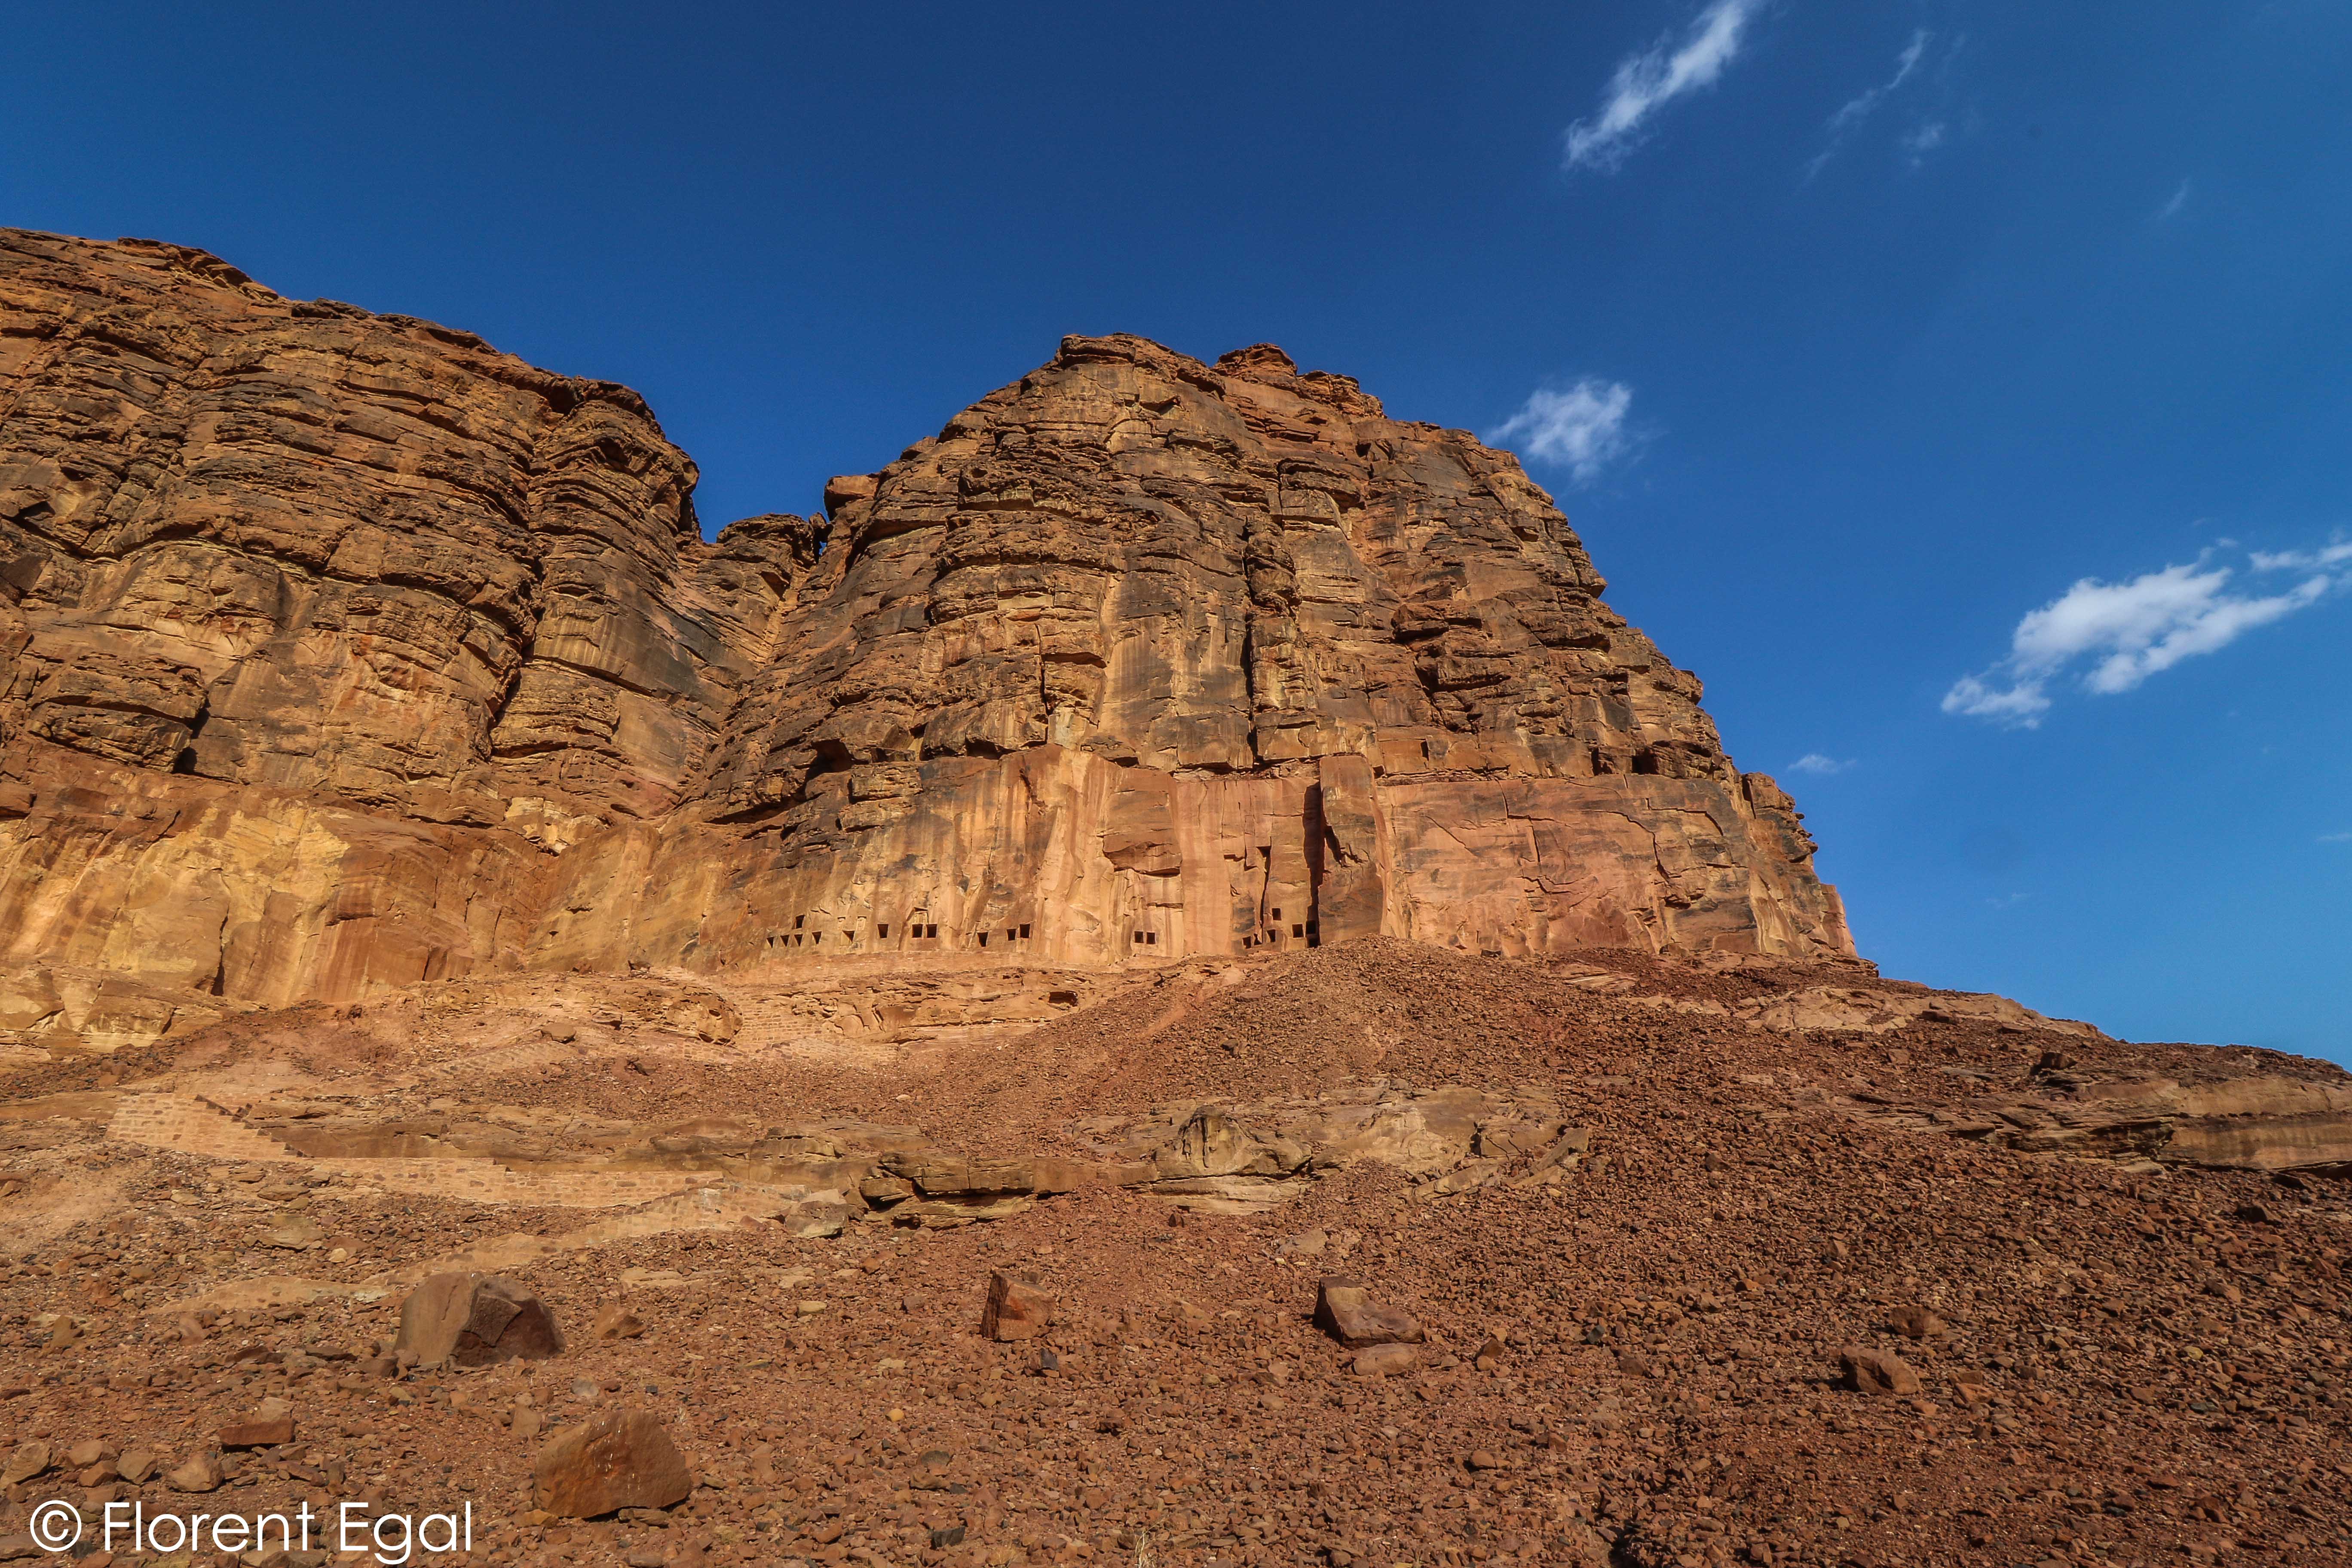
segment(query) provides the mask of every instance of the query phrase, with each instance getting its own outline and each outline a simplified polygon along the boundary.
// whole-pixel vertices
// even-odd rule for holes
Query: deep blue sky
[[[13,14],[9,112],[0,122],[0,222],[84,235],[159,237],[215,250],[280,290],[446,321],[546,366],[632,384],[702,466],[704,520],[814,508],[825,476],[875,467],[1076,332],[1139,331],[1204,357],[1262,339],[1362,380],[1398,416],[1494,432],[1541,389],[1621,399],[1582,469],[1523,448],[1589,542],[1621,608],[1700,675],[1734,755],[1799,794],[1865,951],[1894,974],[2008,994],[2134,1037],[2242,1041],[2352,1058],[2352,601],[2328,549],[2352,526],[2352,16],[2340,0],[1840,5],[1780,0],[1434,7],[1334,6],[58,5]],[[2010,657],[2019,619],[2088,577],[2124,587],[2068,598],[2032,658]],[[1943,706],[1962,676],[1980,677],[1985,717]],[[2095,691],[2084,679],[2116,653],[2140,666]]]

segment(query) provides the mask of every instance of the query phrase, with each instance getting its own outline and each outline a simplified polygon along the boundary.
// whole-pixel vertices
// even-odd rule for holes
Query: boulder
[[[629,1508],[664,1509],[686,1500],[694,1483],[684,1458],[659,1417],[640,1409],[615,1409],[559,1433],[540,1450],[533,1467],[532,1496],[534,1507],[562,1518],[594,1518]]]
[[[480,1366],[514,1359],[541,1358],[560,1354],[565,1346],[560,1331],[546,1305],[525,1287],[502,1276],[451,1272],[429,1276],[413,1290],[402,1307],[394,1353],[420,1366]]]
[[[1360,1281],[1335,1276],[1321,1280],[1314,1317],[1315,1325],[1350,1349],[1393,1343],[1417,1343],[1425,1340],[1426,1334],[1419,1323],[1404,1310],[1377,1302]]]
[[[222,1484],[223,1474],[216,1456],[209,1452],[195,1454],[165,1474],[164,1482],[172,1490],[186,1493],[205,1493],[215,1489]]]
[[[1839,1352],[1843,1379],[1848,1387],[1857,1392],[1872,1394],[1908,1395],[1919,1394],[1923,1385],[1916,1373],[1908,1363],[1894,1354],[1865,1347],[1849,1346]]]
[[[1003,1271],[996,1271],[991,1278],[980,1331],[986,1337],[1000,1342],[1028,1340],[1044,1332],[1053,1320],[1053,1301],[1034,1281],[1018,1279]]]

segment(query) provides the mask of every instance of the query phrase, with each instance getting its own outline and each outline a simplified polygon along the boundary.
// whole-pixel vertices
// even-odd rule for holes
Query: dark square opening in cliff
[[[1029,939],[1031,935],[1031,924],[1024,923],[1019,926],[1019,934],[1021,939],[1025,940]]]
[[[936,923],[925,926],[924,934],[927,939],[936,939],[939,935],[939,927]]]
[[[889,936],[890,927],[888,922],[880,922],[877,926],[877,933],[880,938],[886,939]]]

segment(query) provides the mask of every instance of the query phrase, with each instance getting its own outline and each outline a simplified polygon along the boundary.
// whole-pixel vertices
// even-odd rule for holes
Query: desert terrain
[[[1624,620],[1569,521],[1512,458],[1258,343],[1206,363],[1135,336],[1077,337],[876,471],[814,482],[822,508],[703,526],[692,463],[627,387],[537,369],[456,328],[279,293],[201,250],[0,229],[0,1561],[521,1563],[1666,1568],[2352,1561],[2344,1374],[2352,1079],[2333,1066],[2233,1047],[2128,1043],[2002,999],[1885,978],[1859,950],[1793,798],[1726,754],[1698,680]],[[351,1508],[368,1539],[223,1542],[219,1519]],[[108,1513],[216,1521],[205,1542],[104,1537]]]
[[[2346,1204],[2339,1181],[2352,1086],[2333,1068],[2250,1051],[2127,1046],[1994,1002],[1881,982],[1865,966],[1690,962],[1599,951],[1580,961],[1481,958],[1381,940],[1112,979],[979,968],[919,981],[881,972],[836,983],[534,977],[422,987],[377,1005],[261,1013],[137,1052],[15,1074],[5,1115],[9,1529],[37,1497],[191,1505],[167,1477],[274,1398],[291,1407],[289,1441],[231,1453],[205,1501],[240,1509],[354,1496],[397,1507],[478,1504],[477,1559],[491,1563],[1847,1563],[2343,1562],[2349,1540],[2344,1417]],[[692,1473],[678,1503],[577,1521],[534,1507],[533,1461],[554,1436],[619,1406],[657,1416]],[[398,1308],[421,1279],[452,1269],[505,1275],[543,1300],[565,1339],[562,1353],[469,1368],[402,1365]],[[1425,1335],[1391,1366],[1315,1323],[1320,1284],[1354,1279]],[[992,1278],[1003,1273],[1051,1303],[1043,1333],[1002,1342],[982,1332]]]

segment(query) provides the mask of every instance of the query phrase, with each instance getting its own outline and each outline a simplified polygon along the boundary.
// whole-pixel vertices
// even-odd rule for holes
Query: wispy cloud
[[[2261,572],[2293,571],[2322,571],[2352,563],[2352,542],[2337,542],[2315,551],[2268,552],[2258,551],[2250,552],[2249,558],[2254,569]]]
[[[2191,192],[2191,180],[2184,178],[2156,215],[2156,221],[2162,222],[2177,216],[2184,209]]]
[[[1809,752],[1789,764],[1793,771],[1824,776],[1842,773],[1853,765],[1850,760],[1839,760],[1820,752]]]
[[[1627,384],[1588,376],[1561,390],[1540,389],[1532,394],[1520,410],[1486,437],[1496,446],[1511,445],[1532,459],[1567,468],[1579,482],[1591,482],[1605,466],[1627,453],[1633,440],[1626,423],[1633,395]]]
[[[2320,835],[2317,841],[2323,843],[2352,843],[2352,831],[2345,831]]]
[[[2083,578],[2058,598],[2023,616],[2014,630],[2010,654],[1986,671],[1957,680],[1942,700],[1943,711],[2034,728],[2052,706],[2050,688],[2071,670],[2079,670],[2082,688],[2096,695],[2126,692],[2187,658],[2221,650],[2250,630],[2282,619],[2352,584],[2352,574],[2331,570],[2352,557],[2352,547],[2333,545],[2318,552],[2252,556],[2255,571],[2302,570],[2310,574],[2283,592],[2252,596],[2229,591],[2234,569],[2205,563],[2170,566],[2118,584]]]
[[[1670,34],[1647,51],[1626,58],[1616,68],[1597,114],[1573,123],[1565,135],[1565,168],[1614,172],[1641,140],[1643,128],[1654,113],[1673,100],[1712,85],[1739,51],[1748,24],[1761,7],[1764,0],[1713,0],[1692,23],[1678,45]]]
[[[1894,75],[1885,82],[1868,89],[1844,103],[1827,121],[1829,142],[1807,166],[1807,179],[1812,178],[1833,157],[1850,132],[1868,119],[1885,99],[1903,86],[1917,69],[1932,35],[1925,29],[1917,29],[1898,56]]]
[[[1933,121],[1919,125],[1903,138],[1902,145],[1915,169],[1923,161],[1925,154],[1944,145],[1948,137],[1948,126],[1944,121]]]

